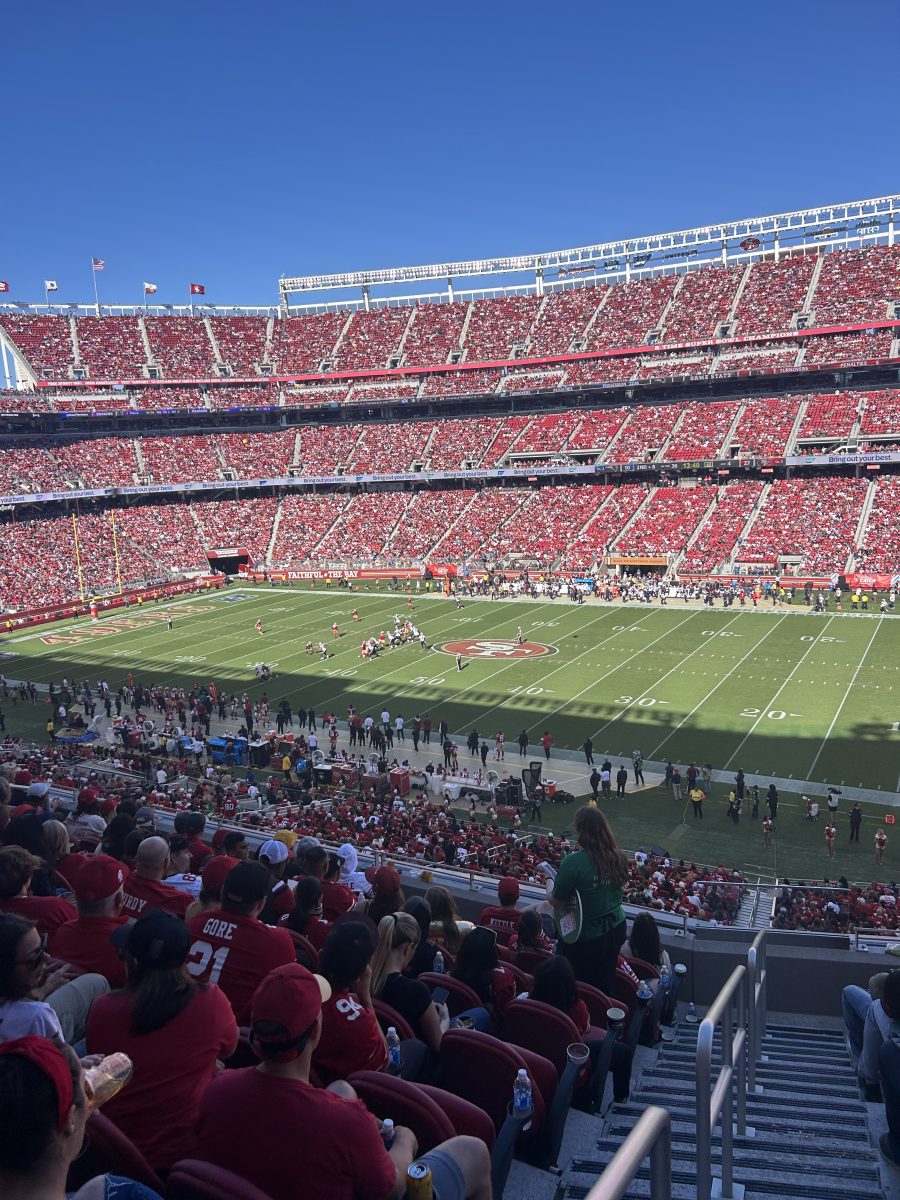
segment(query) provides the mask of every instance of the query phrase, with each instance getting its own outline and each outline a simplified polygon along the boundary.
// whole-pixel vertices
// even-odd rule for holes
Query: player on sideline
[[[261,619],[257,619],[255,623],[255,628],[257,632],[260,636],[264,636],[264,628]]]
[[[463,604],[461,599],[458,593],[454,593],[454,598],[455,606],[457,610],[462,610]]]

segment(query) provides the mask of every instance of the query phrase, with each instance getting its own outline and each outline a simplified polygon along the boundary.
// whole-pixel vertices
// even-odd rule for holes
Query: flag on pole
[[[0,293],[8,293],[10,289],[8,281],[0,280]]]
[[[199,283],[191,282],[189,286],[190,290],[190,295],[205,295],[205,285]]]
[[[156,284],[145,281],[143,285],[144,293],[147,294],[156,294],[158,289]]]
[[[93,257],[92,260],[92,269],[95,271],[99,271],[105,269],[105,260],[99,258]]]
[[[57,281],[53,280],[45,280],[45,284],[44,284],[46,292],[54,291],[58,291],[58,285]]]

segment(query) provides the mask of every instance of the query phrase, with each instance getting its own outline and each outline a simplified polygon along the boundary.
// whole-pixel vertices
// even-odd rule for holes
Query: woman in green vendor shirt
[[[566,907],[577,891],[581,901],[583,920],[578,940],[570,943],[560,942],[559,949],[570,961],[577,979],[607,992],[613,987],[619,949],[626,938],[626,923],[622,907],[623,889],[628,873],[627,859],[619,847],[602,811],[594,807],[582,807],[575,816],[574,827],[579,849],[563,858],[550,899],[556,907]]]

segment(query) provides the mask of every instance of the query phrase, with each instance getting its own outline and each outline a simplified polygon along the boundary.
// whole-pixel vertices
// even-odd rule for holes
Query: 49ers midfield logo
[[[498,659],[527,658],[550,655],[557,652],[558,648],[531,641],[522,642],[495,640],[461,640],[438,644],[434,648],[442,652],[453,655],[459,654],[469,658]]]

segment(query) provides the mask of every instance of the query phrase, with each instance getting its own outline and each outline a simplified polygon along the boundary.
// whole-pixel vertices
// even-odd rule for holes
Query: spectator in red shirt
[[[19,845],[10,845],[0,848],[0,911],[13,913],[35,922],[39,935],[48,935],[75,916],[75,912],[70,902],[54,896],[33,896],[30,891],[32,876],[41,864],[40,860]]]
[[[259,862],[265,866],[270,875],[270,890],[259,919],[269,925],[275,925],[294,908],[293,893],[284,877],[289,855],[289,850],[285,843],[278,839],[269,839],[261,845],[258,856]]]
[[[89,1052],[105,1054],[123,1050],[135,1064],[130,1084],[106,1105],[105,1114],[135,1143],[155,1170],[166,1169],[192,1151],[199,1100],[216,1071],[217,1060],[229,1058],[238,1043],[238,1029],[229,1001],[217,987],[198,984],[184,966],[191,942],[186,925],[168,912],[148,911],[133,924],[124,926],[115,935],[116,946],[125,954],[128,982],[127,989],[95,1000],[88,1021],[86,1038]]]
[[[328,938],[320,958],[320,970],[331,986],[332,994],[323,1007],[322,1035],[313,1057],[314,1068],[324,1082],[329,1083],[362,1070],[384,1070],[388,1065],[387,1045],[374,1010],[371,991],[371,959],[376,945],[368,925],[355,921],[345,921],[335,926]],[[423,1042],[405,1040],[401,1044],[401,1076],[408,1079],[417,1079],[427,1065],[428,1051]]]
[[[315,849],[307,853],[307,862],[310,873],[316,876],[321,869],[321,876],[323,904],[323,918],[330,921],[335,920],[353,907],[357,900],[351,889],[340,883],[338,878],[341,867],[341,861],[335,853],[319,848],[321,852],[321,861],[317,858]]]
[[[71,888],[75,875],[86,860],[86,855],[71,852],[68,830],[62,822],[55,820],[44,821],[42,835],[44,851],[44,859],[52,876],[55,875]]]
[[[95,855],[88,858],[76,877],[74,888],[78,917],[57,929],[50,939],[48,950],[52,957],[71,964],[84,972],[101,974],[114,989],[124,987],[127,981],[125,965],[115,948],[111,939],[116,930],[126,923],[128,918],[122,914],[125,871],[121,863],[110,856]]]
[[[321,951],[332,927],[330,923],[322,919],[322,889],[319,880],[312,876],[305,876],[298,881],[294,893],[294,908],[283,921],[285,927],[306,937],[317,951]]]
[[[205,827],[206,819],[202,813],[194,812],[181,812],[175,818],[173,824],[174,832],[188,839],[188,849],[191,861],[191,871],[196,874],[200,873],[205,862],[212,856],[213,852],[210,846],[202,840],[201,835]]]
[[[258,919],[269,892],[269,874],[261,863],[247,862],[234,866],[225,879],[219,907],[192,917],[188,924],[191,941],[187,964],[189,972],[197,979],[217,984],[228,999],[240,1024],[248,1024],[252,996],[260,982],[275,968],[296,961],[293,941],[286,929],[267,926]]]
[[[153,836],[142,841],[138,848],[134,871],[126,877],[124,888],[124,913],[132,919],[156,908],[183,918],[192,898],[185,893],[162,883],[163,878],[169,873],[169,845],[163,837]]]
[[[512,936],[518,932],[521,914],[516,906],[520,896],[520,885],[514,877],[504,876],[498,882],[498,896],[500,907],[490,906],[483,909],[477,924],[494,930],[501,945],[507,946]]]
[[[261,1060],[259,1067],[221,1073],[210,1085],[201,1102],[197,1138],[193,1156],[229,1169],[266,1192],[274,1200],[295,1200],[298,1176],[302,1178],[304,1195],[311,1200],[398,1200],[406,1194],[406,1173],[418,1150],[411,1130],[398,1126],[390,1150],[384,1148],[378,1123],[358,1100],[350,1085],[342,1082],[327,1090],[313,1088],[309,1082],[311,1062],[323,1028],[323,1002],[331,1003],[331,990],[327,981],[296,964],[277,969],[259,986],[252,1004],[252,1042]],[[483,1143],[469,1136],[450,1139],[425,1156],[439,1200],[490,1200],[490,1159]],[[297,1148],[298,1130],[303,1132],[302,1149]],[[242,1115],[238,1126],[234,1119],[236,1112]]]

